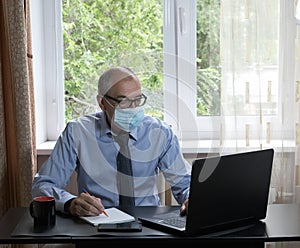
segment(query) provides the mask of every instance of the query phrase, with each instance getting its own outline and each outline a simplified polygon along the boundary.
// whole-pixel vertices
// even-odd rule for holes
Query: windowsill
[[[204,153],[202,154],[213,153],[227,153],[236,151],[238,147],[246,148],[250,150],[256,149],[260,149],[259,141],[255,140],[250,141],[247,147],[245,140],[241,140],[237,141],[231,140],[226,141],[226,146],[223,147],[219,145],[220,140],[202,140],[198,141],[194,140],[188,140],[186,141],[180,141],[181,147],[182,145],[182,150],[183,154],[199,154]],[[295,152],[296,145],[294,140],[273,140],[270,144],[264,143],[262,144],[262,148],[266,149],[267,148],[274,148],[278,152],[282,151],[287,152]],[[50,155],[55,145],[56,141],[47,141],[37,145],[37,155]]]
[[[296,145],[294,140],[273,140],[269,143],[263,142],[262,144],[257,140],[250,140],[248,145],[245,140],[227,140],[223,142],[223,145],[220,145],[220,140],[187,140],[185,141],[181,141],[182,152],[185,154],[209,153],[231,153],[243,149],[243,151],[248,150],[257,150],[261,148],[263,149],[272,148],[277,152],[283,151],[286,152],[295,152]]]
[[[37,146],[37,153],[38,157],[40,155],[50,155],[55,145],[56,141],[47,141],[42,143],[38,145]]]

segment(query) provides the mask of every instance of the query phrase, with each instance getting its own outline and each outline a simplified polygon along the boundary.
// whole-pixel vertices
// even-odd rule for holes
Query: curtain
[[[34,95],[32,67],[31,40],[29,6],[29,0],[0,0],[0,7],[0,83],[0,123],[1,127],[0,136],[0,151],[1,155],[0,174],[0,193],[1,197],[0,206],[0,217],[10,208],[28,206],[31,199],[31,187],[33,176],[36,170],[35,123],[34,108]]]
[[[270,204],[283,203],[300,203],[300,69],[300,28],[296,20],[296,0],[244,0],[240,1],[224,0],[221,3],[221,21],[220,25],[222,81],[221,90],[221,111],[222,119],[220,127],[221,133],[220,145],[222,153],[235,152],[273,147],[275,151],[269,201]],[[296,244],[288,243],[283,247],[291,247]]]

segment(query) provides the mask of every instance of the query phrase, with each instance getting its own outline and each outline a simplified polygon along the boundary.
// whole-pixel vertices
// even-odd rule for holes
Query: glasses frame
[[[113,107],[117,107],[117,106],[123,109],[127,108],[131,108],[134,103],[135,108],[136,107],[140,107],[144,105],[146,103],[147,97],[146,95],[142,93],[142,94],[138,96],[134,99],[130,99],[127,97],[121,98],[123,99],[118,99],[110,96],[106,94],[104,96],[105,98],[115,101],[117,104]],[[120,106],[120,103],[125,100],[129,102],[131,103],[128,106],[124,107]],[[137,101],[143,99],[144,99],[142,103],[143,104],[135,104],[136,100]]]

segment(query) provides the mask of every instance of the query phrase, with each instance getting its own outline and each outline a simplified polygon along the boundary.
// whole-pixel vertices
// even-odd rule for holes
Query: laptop
[[[274,152],[272,149],[259,150],[197,159],[193,161],[192,165],[190,191],[188,210],[188,215],[183,217],[179,217],[179,207],[174,210],[166,213],[155,213],[151,216],[143,217],[139,218],[143,225],[172,233],[190,236],[197,235],[217,233],[226,233],[235,232],[259,224],[266,217]]]

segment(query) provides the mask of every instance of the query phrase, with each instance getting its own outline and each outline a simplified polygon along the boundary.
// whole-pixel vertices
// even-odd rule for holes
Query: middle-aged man
[[[35,176],[32,188],[32,196],[49,195],[56,197],[56,210],[78,216],[97,215],[103,213],[106,207],[117,206],[121,205],[122,196],[128,197],[134,206],[156,206],[161,204],[157,185],[159,173],[163,173],[171,188],[174,197],[181,206],[180,211],[181,215],[187,214],[191,170],[191,166],[183,157],[177,136],[173,132],[169,125],[159,119],[144,115],[144,105],[147,98],[142,92],[140,80],[134,72],[128,68],[119,66],[108,69],[99,77],[97,101],[102,111],[89,115],[84,116],[69,122],[59,137],[50,157],[43,165]],[[65,190],[73,171],[77,171],[78,196],[72,194]],[[128,144],[129,150],[123,158],[129,156],[125,163],[119,156],[121,148],[118,138],[123,136],[130,138],[124,143]],[[130,172],[120,172],[126,166],[122,163],[130,164]],[[129,181],[123,184],[122,177]],[[126,191],[127,186],[133,189]]]

